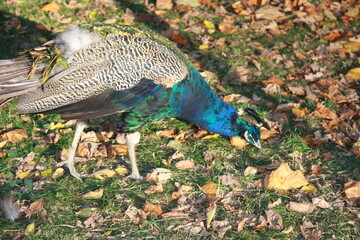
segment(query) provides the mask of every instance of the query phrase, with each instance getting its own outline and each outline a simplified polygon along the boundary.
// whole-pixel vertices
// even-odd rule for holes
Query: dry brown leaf
[[[316,206],[310,203],[300,203],[291,201],[288,205],[288,208],[292,211],[300,212],[305,213],[311,213],[315,210]]]
[[[37,213],[41,212],[43,210],[44,206],[44,200],[45,199],[41,198],[31,204],[30,207],[25,210],[26,217],[30,218],[32,216]]]
[[[360,181],[355,181],[351,180],[346,183],[345,183],[344,187],[344,191],[347,198],[352,201],[355,202],[360,200]]]
[[[268,6],[262,7],[257,10],[256,9],[255,15],[257,19],[275,20],[281,19],[285,17],[285,14],[281,12],[276,8],[269,5]]]
[[[98,189],[94,191],[92,191],[82,195],[81,197],[87,199],[98,199],[102,197],[104,192],[104,189]]]
[[[267,87],[261,88],[261,90],[265,93],[269,95],[274,94],[280,93],[281,92],[281,88],[280,85],[272,83],[269,84],[265,86]]]
[[[182,185],[178,188],[180,189],[176,192],[173,192],[172,195],[172,199],[174,200],[179,198],[183,195],[190,191],[191,189],[192,191],[192,187],[188,185]]]
[[[111,149],[117,156],[122,155],[127,155],[128,150],[126,145],[116,144],[112,145],[111,144]]]
[[[311,168],[311,173],[309,174],[314,175],[318,175],[322,173],[324,169],[322,166],[314,165],[312,165]]]
[[[179,44],[184,46],[186,45],[188,41],[186,37],[178,33],[174,33],[171,37],[171,40]]]
[[[153,186],[146,190],[144,192],[148,194],[152,194],[160,192],[163,192],[164,188],[163,190],[163,186],[161,182],[158,182],[157,185]]]
[[[235,176],[230,174],[228,174],[220,176],[220,180],[222,185],[229,186],[235,186],[240,185],[240,184]]]
[[[271,77],[267,80],[262,81],[263,84],[267,85],[272,84],[276,84],[282,86],[280,85],[284,85],[284,82],[276,77]]]
[[[253,227],[253,230],[257,231],[261,231],[262,230],[266,227],[268,223],[265,217],[264,216],[260,216],[259,218],[260,224],[257,225]]]
[[[305,240],[320,240],[321,238],[322,232],[320,228],[315,224],[314,226],[310,221],[306,220],[305,219],[302,225],[300,225],[300,229]]]
[[[304,108],[295,107],[291,108],[292,113],[298,118],[305,118],[307,115],[307,108]]]
[[[256,167],[248,166],[244,171],[244,175],[255,176],[257,174],[258,170]]]
[[[217,207],[216,203],[215,202],[211,204],[210,205],[206,210],[206,228],[209,229],[210,227],[210,225],[212,221],[215,216],[216,211]]]
[[[156,216],[160,216],[162,214],[162,210],[160,205],[156,205],[151,203],[148,201],[147,200],[144,208],[144,211],[146,214],[147,217],[149,214],[152,214]]]
[[[150,182],[164,182],[171,178],[172,174],[172,172],[170,170],[162,168],[157,168],[152,171],[154,172],[149,173],[146,178],[145,181]]]
[[[187,218],[190,216],[186,213],[184,213],[174,210],[173,211],[164,213],[161,214],[161,217],[166,218]]]
[[[330,32],[327,36],[324,37],[325,40],[330,41],[335,41],[341,38],[348,37],[348,36],[352,36],[354,34],[350,33],[344,33],[342,34],[336,31],[334,31]]]
[[[239,223],[237,229],[237,233],[241,232],[244,228],[245,225],[249,219],[250,218],[245,217],[247,218],[242,219]]]
[[[217,191],[217,186],[219,185],[215,183],[210,181],[211,182],[208,182],[200,188],[205,192],[206,196],[206,198],[209,200],[213,199],[216,195]]]
[[[226,15],[223,21],[219,23],[218,27],[220,31],[220,32],[224,33],[225,32],[230,34],[236,32],[239,28],[238,26],[234,26],[235,19],[235,15]]]
[[[322,104],[320,103],[318,103],[314,112],[310,114],[313,115],[311,116],[318,117],[324,119],[328,119],[330,120],[337,119],[337,117],[336,113],[331,110]]]
[[[282,199],[280,198],[277,199],[277,200],[272,203],[270,203],[268,204],[268,208],[272,208],[277,206],[281,204],[282,203]]]
[[[195,164],[194,161],[190,160],[183,160],[176,162],[175,166],[177,169],[184,170],[188,170],[194,168]]]
[[[247,144],[245,140],[240,137],[230,137],[230,141],[232,145],[238,148],[243,149],[245,148]]]
[[[270,209],[265,211],[267,221],[269,224],[269,228],[272,229],[280,230],[283,229],[283,221],[281,215],[273,210]]]
[[[299,170],[295,171],[291,170],[287,163],[286,164],[282,164],[279,168],[274,171],[268,176],[266,176],[265,180],[265,184],[266,188],[276,190],[290,190],[299,188],[303,186],[308,185],[308,183],[302,172]]]
[[[269,130],[263,127],[261,127],[260,132],[262,141],[263,140],[265,140],[276,136],[280,133],[278,131],[274,130]]]
[[[60,10],[60,6],[54,2],[51,2],[51,3],[44,5],[41,7],[41,10],[45,12],[56,12]]]
[[[3,140],[7,140],[12,143],[18,143],[22,141],[23,139],[28,138],[28,135],[26,130],[22,129],[14,129],[14,130],[7,132],[2,135],[3,139]]]
[[[168,9],[168,10],[172,9],[173,5],[172,0],[156,0],[156,8],[159,9]]]
[[[312,201],[313,205],[314,205],[321,208],[329,208],[331,207],[330,203],[329,203],[325,200],[323,198],[315,197],[311,199],[313,200]]]

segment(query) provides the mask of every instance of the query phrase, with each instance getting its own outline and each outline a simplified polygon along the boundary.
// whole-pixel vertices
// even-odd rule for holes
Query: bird
[[[126,133],[126,142],[131,168],[130,178],[138,180],[142,179],[136,162],[135,149],[140,140],[140,130],[160,119],[176,118],[191,122],[210,132],[227,137],[239,136],[260,149],[260,126],[265,124],[255,111],[249,108],[244,109],[245,114],[256,121],[243,120],[236,109],[216,94],[187,57],[173,42],[153,30],[144,27],[129,25],[93,23],[83,23],[69,27],[52,40],[13,59],[0,60],[0,98],[3,105],[17,96],[16,108],[20,113],[35,114],[43,113],[60,114],[63,119],[77,119],[74,135],[67,159],[59,163],[58,166],[66,165],[71,175],[80,180],[85,176],[78,173],[74,165],[74,158],[81,134],[88,125],[87,120],[117,114],[116,124],[120,132]]]

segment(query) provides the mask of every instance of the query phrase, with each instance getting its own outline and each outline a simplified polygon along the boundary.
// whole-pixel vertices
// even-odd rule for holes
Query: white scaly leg
[[[132,171],[131,174],[126,178],[129,178],[137,180],[141,180],[142,178],[139,172],[136,161],[135,150],[136,145],[139,143],[140,139],[140,132],[135,132],[131,133],[127,133],[126,138],[126,144],[128,148],[129,158],[130,158],[131,170]]]
[[[69,150],[68,151],[68,159],[58,163],[57,166],[61,166],[65,165],[67,166],[69,170],[71,175],[81,181],[81,177],[83,177],[86,175],[80,175],[76,170],[74,165],[74,161],[76,150],[77,149],[81,134],[83,132],[84,128],[88,127],[88,125],[86,122],[79,120],[76,125],[75,132],[73,139],[72,144]]]

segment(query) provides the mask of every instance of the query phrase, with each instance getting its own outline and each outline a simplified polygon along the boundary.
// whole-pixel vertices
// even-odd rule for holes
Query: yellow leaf
[[[92,174],[95,177],[99,179],[104,180],[104,177],[113,177],[116,173],[116,171],[109,169],[105,169],[97,171],[96,172]]]
[[[26,172],[22,172],[17,175],[17,178],[22,179],[20,180],[27,178],[29,175],[31,171],[24,171]]]
[[[5,140],[5,141],[0,142],[0,148],[3,148],[6,144],[8,141],[9,140]]]
[[[35,223],[32,223],[28,225],[27,226],[25,230],[25,234],[26,236],[30,236],[34,234],[35,230]]]
[[[303,174],[300,170],[295,171],[291,170],[287,163],[286,164],[282,164],[279,168],[272,172],[270,175],[265,178],[265,185],[268,189],[279,190],[290,190],[299,188],[303,186],[308,185],[308,183]]]
[[[128,169],[121,167],[117,168],[114,170],[121,176],[128,174]]]
[[[97,189],[97,190],[89,192],[81,196],[82,198],[91,199],[98,199],[102,197],[103,195],[104,190],[102,189]]]
[[[75,212],[75,216],[76,215],[84,217],[90,217],[91,213],[92,212],[97,210],[98,209],[94,207],[92,208],[84,208],[80,210],[77,212]]]
[[[205,45],[200,45],[199,48],[200,50],[204,50],[209,48],[209,46]]]
[[[64,175],[64,169],[62,168],[57,168],[54,173],[53,172],[52,178],[56,178],[60,177]]]
[[[218,134],[211,134],[209,135],[208,135],[202,138],[203,140],[210,139],[215,139],[220,137],[220,135]]]
[[[206,20],[202,23],[204,23],[206,29],[215,29],[215,25],[211,22]]]
[[[219,185],[215,183],[210,181],[211,182],[208,182],[200,188],[205,192],[205,193],[207,197],[208,200],[211,200],[214,196],[215,198],[215,196],[217,192],[217,185]]]
[[[247,144],[245,140],[239,137],[230,137],[230,141],[232,145],[236,147],[241,149],[245,148]]]
[[[43,171],[40,173],[42,177],[48,177],[52,175],[52,170],[50,169]]]
[[[317,192],[318,191],[317,188],[312,185],[305,185],[307,186],[303,186],[301,189],[305,191],[309,194],[313,194]]]
[[[42,43],[48,42],[46,41],[48,40],[44,37],[39,37],[38,40],[39,41]]]
[[[42,11],[49,12],[55,12],[60,10],[60,6],[54,2],[47,4],[42,6],[41,9]]]
[[[60,123],[55,124],[54,122],[51,122],[49,126],[48,127],[49,130],[53,130],[57,129],[64,128],[64,124]]]
[[[359,52],[360,50],[360,42],[351,41],[347,42],[346,41],[342,41],[341,43],[352,52]]]
[[[206,214],[207,218],[206,223],[206,228],[209,229],[210,227],[211,222],[215,216],[216,211],[217,207],[218,206],[214,203],[210,205],[206,210]]]
[[[356,68],[354,68],[350,70],[349,71],[349,72],[345,75],[354,79],[360,79],[360,67]]]
[[[95,20],[97,13],[95,11],[91,11],[93,12],[90,12],[88,16],[90,18],[88,19]]]

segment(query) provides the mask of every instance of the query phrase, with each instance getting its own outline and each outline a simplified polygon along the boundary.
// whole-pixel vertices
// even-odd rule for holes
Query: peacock
[[[15,97],[18,97],[17,108],[19,112],[32,114],[45,113],[61,114],[62,119],[77,119],[73,140],[66,160],[58,163],[59,166],[66,165],[71,175],[80,180],[83,176],[76,171],[74,164],[75,154],[82,131],[88,127],[87,120],[117,113],[117,126],[121,132],[125,132],[132,173],[128,177],[134,179],[141,179],[136,160],[135,149],[140,140],[140,130],[158,120],[166,118],[178,118],[194,123],[210,132],[227,137],[239,136],[260,149],[260,126],[263,122],[253,109],[245,109],[245,113],[257,120],[252,122],[241,119],[237,111],[215,93],[186,56],[170,40],[152,30],[136,26],[122,25],[109,25],[97,23],[72,25],[53,40],[39,47],[28,51],[23,55],[14,59],[0,60],[0,98],[3,104]]]

